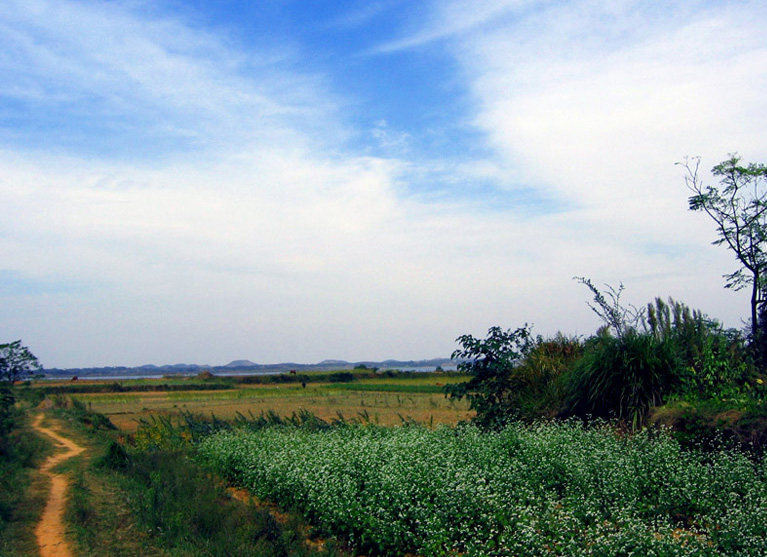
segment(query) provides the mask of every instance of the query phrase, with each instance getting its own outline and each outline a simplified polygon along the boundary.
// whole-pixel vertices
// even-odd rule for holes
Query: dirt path
[[[40,471],[51,478],[51,488],[43,514],[35,532],[41,557],[68,557],[73,554],[64,536],[65,527],[63,517],[68,484],[68,478],[62,474],[56,474],[50,470],[56,465],[83,452],[85,449],[51,429],[42,426],[43,414],[38,414],[34,421],[33,426],[36,430],[54,439],[58,447],[66,448],[65,452],[54,454],[45,461]]]

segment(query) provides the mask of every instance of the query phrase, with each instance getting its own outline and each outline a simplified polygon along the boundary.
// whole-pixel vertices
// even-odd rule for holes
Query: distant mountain
[[[76,376],[80,377],[95,376],[109,377],[118,376],[123,377],[153,375],[161,375],[195,374],[206,371],[223,375],[236,372],[271,373],[286,373],[291,370],[302,371],[324,371],[349,370],[363,365],[368,368],[387,369],[411,369],[422,370],[435,369],[439,366],[448,369],[454,366],[455,362],[448,358],[437,358],[426,360],[411,360],[407,361],[397,360],[348,362],[344,360],[327,359],[315,364],[303,364],[287,362],[276,364],[258,364],[248,360],[235,360],[223,366],[216,366],[193,364],[179,364],[158,366],[150,364],[134,367],[103,367],[59,369],[57,368],[45,369],[44,373],[49,376]]]

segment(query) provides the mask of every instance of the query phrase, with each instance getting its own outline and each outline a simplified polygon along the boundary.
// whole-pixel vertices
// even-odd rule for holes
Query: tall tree
[[[740,165],[741,158],[731,153],[730,158],[713,167],[712,174],[719,179],[719,186],[705,185],[699,176],[700,158],[687,159],[680,164],[686,169],[685,184],[694,193],[689,199],[689,208],[693,211],[704,211],[715,222],[719,238],[714,241],[714,245],[724,245],[732,250],[741,266],[735,272],[724,275],[726,282],[725,287],[738,290],[751,286],[751,341],[757,338],[760,307],[764,304],[767,284],[767,167],[761,164]]]

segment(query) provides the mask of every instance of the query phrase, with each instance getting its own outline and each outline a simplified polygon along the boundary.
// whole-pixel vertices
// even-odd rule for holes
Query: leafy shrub
[[[515,395],[513,371],[526,354],[532,349],[533,345],[529,328],[526,325],[515,330],[503,330],[499,327],[490,328],[486,339],[478,339],[470,335],[463,335],[456,340],[463,346],[452,354],[452,358],[459,360],[458,370],[471,376],[469,381],[446,386],[445,391],[448,396],[459,399],[465,397],[469,400],[471,408],[476,411],[475,422],[484,427],[501,427],[516,417],[518,410],[515,400]]]
[[[464,347],[453,354],[453,358],[472,358],[458,364],[458,369],[473,376],[468,382],[444,387],[448,395],[457,398],[466,396],[477,413],[473,422],[483,427],[495,428],[503,426],[513,420],[532,421],[553,418],[560,414],[566,401],[566,376],[571,367],[582,356],[583,346],[580,340],[559,334],[551,339],[531,338],[529,329],[525,326],[514,331],[503,331],[499,328],[491,328],[486,339],[480,340],[468,335],[458,338]]]
[[[511,371],[511,382],[515,395],[516,413],[521,420],[530,421],[555,418],[563,412],[566,401],[567,389],[566,381],[568,372],[583,355],[583,344],[578,338],[570,338],[558,333],[554,338],[544,340],[539,336],[533,348],[526,354],[520,364]]]
[[[131,462],[130,456],[121,443],[113,440],[109,442],[106,453],[95,461],[95,465],[115,470],[124,471],[130,466]]]

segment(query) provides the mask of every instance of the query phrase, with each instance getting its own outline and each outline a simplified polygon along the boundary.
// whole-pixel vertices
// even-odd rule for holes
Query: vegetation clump
[[[767,435],[757,429],[764,423],[767,389],[764,372],[753,357],[743,336],[736,331],[726,329],[702,313],[670,298],[667,303],[658,298],[640,310],[624,307],[619,299],[624,287],[608,289],[606,296],[587,279],[578,278],[594,293],[594,303],[589,306],[603,319],[604,325],[591,337],[584,340],[558,335],[552,339],[534,338],[528,327],[505,331],[498,327],[491,328],[485,340],[466,335],[457,338],[462,347],[452,355],[459,360],[458,369],[471,377],[467,382],[445,387],[446,396],[457,398],[467,397],[476,413],[475,423],[486,428],[500,428],[515,420],[530,422],[543,419],[572,417],[614,420],[635,432],[650,422],[652,415],[669,404],[697,406],[701,413],[695,421],[698,429],[708,424],[714,429],[706,434],[712,436],[727,423],[728,432],[739,439],[739,444],[761,451]],[[651,420],[680,430],[680,439],[689,439],[681,430],[689,427],[689,420],[678,423],[671,417],[680,414],[666,412],[664,421]],[[713,407],[718,415],[737,410],[736,423],[704,417]]]

